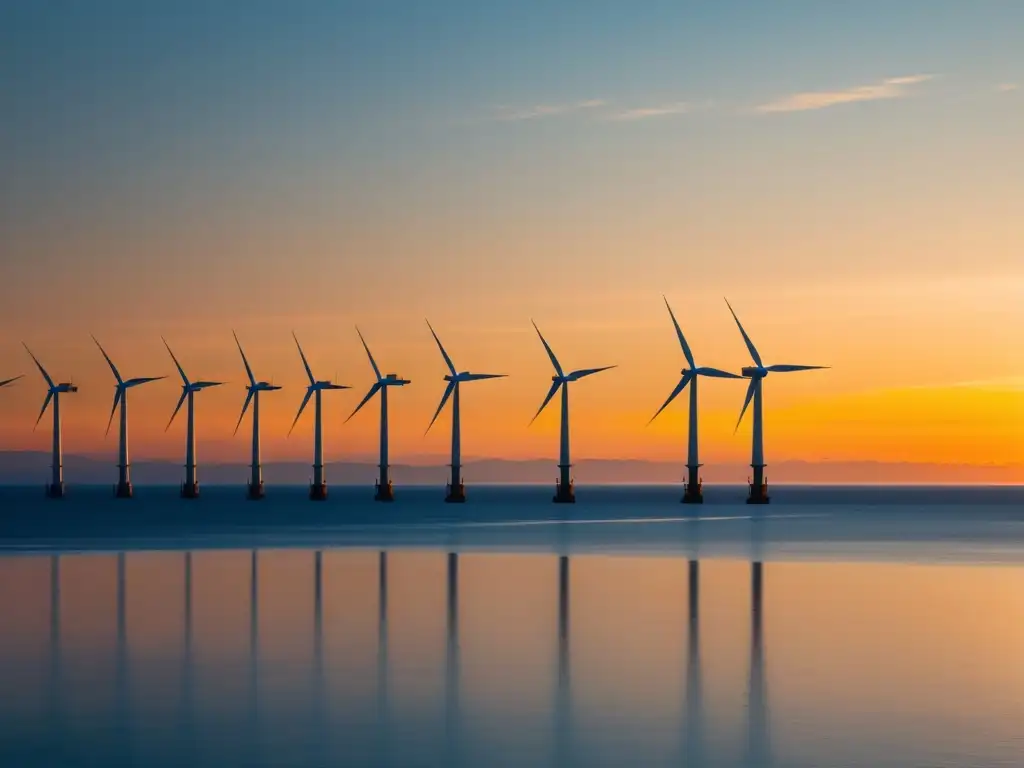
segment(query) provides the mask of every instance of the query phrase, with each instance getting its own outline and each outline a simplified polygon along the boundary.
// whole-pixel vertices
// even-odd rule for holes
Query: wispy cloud
[[[756,107],[754,111],[764,114],[817,110],[848,103],[903,98],[907,95],[911,87],[933,79],[932,75],[919,74],[885,79],[878,83],[853,87],[847,89],[831,91],[813,91],[796,93]]]
[[[686,102],[675,102],[649,107],[631,109],[615,113],[609,116],[609,120],[632,121],[656,117],[685,114],[693,111],[694,106]]]
[[[995,90],[1001,93],[1007,93],[1012,92],[1018,90],[1019,86],[1017,83],[1008,83],[1002,83],[995,86]]]
[[[530,120],[569,114],[599,108],[606,105],[606,101],[599,99],[593,99],[582,101],[558,104],[543,104],[521,108],[506,106],[496,106],[494,116],[496,120],[513,121]]]

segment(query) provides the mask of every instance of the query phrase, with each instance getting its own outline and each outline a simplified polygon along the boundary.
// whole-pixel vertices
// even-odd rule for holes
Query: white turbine
[[[703,503],[702,484],[699,478],[698,429],[698,416],[697,393],[698,377],[703,376],[717,378],[742,379],[742,376],[710,367],[698,367],[688,344],[666,298],[665,303],[673,323],[680,345],[688,366],[681,371],[682,377],[667,399],[650,420],[651,423],[688,385],[690,387],[688,420],[689,424],[687,465],[688,477],[683,499],[684,503]]]
[[[778,373],[825,369],[829,366],[780,364],[765,366],[760,355],[739,320],[726,298],[727,305],[736,323],[755,366],[741,368],[742,375],[750,379],[741,413],[736,425],[737,430],[752,399],[754,404],[751,465],[754,475],[747,502],[757,504],[768,503],[769,499],[767,486],[764,477],[763,428],[763,381],[769,373]]]
[[[388,388],[394,386],[403,386],[409,384],[410,380],[402,379],[396,374],[390,373],[383,377],[361,333],[357,327],[357,332],[366,352],[375,375],[376,381],[363,399],[348,418],[346,423],[353,418],[366,403],[379,391],[381,396],[380,429],[379,474],[376,488],[375,501],[393,501],[393,489],[391,480],[389,476],[388,453],[388,401],[387,396]]]
[[[323,460],[322,413],[322,391],[350,389],[350,387],[333,383],[329,381],[316,381],[307,360],[297,338],[293,332],[294,337],[306,374],[310,382],[289,432],[289,436],[294,429],[304,409],[313,395],[315,395],[314,458],[313,467],[313,477],[310,489],[310,498],[314,500],[325,500],[327,496],[327,488],[325,478]]]
[[[116,367],[96,338],[92,336],[94,341],[104,357],[116,380],[114,399],[106,434],[109,434],[115,412],[120,408],[120,418],[118,463],[119,475],[116,493],[116,498],[132,498],[132,485],[130,479],[130,465],[128,456],[127,435],[127,394],[129,389],[148,383],[160,380],[166,377],[143,377],[124,380]]]
[[[428,432],[451,396],[453,405],[451,452],[451,478],[447,489],[446,502],[465,502],[465,491],[461,476],[461,426],[460,403],[460,384],[465,382],[499,378],[504,378],[506,374],[485,374],[466,372],[458,372],[428,320],[428,326],[450,372],[443,379],[448,382],[438,407],[426,431]]]
[[[164,344],[173,360],[182,380],[182,393],[164,431],[169,429],[180,409],[187,399],[187,427],[186,450],[185,481],[181,489],[181,497],[186,498],[197,498],[199,494],[199,486],[197,478],[195,424],[195,416],[194,397],[197,392],[211,387],[220,386],[224,382],[203,381],[191,382],[165,339],[163,339]]]
[[[44,415],[49,404],[53,401],[53,416],[51,481],[47,488],[47,496],[51,498],[62,498],[65,493],[62,460],[63,455],[62,430],[60,407],[60,395],[66,393],[77,393],[79,388],[72,383],[55,383],[36,357],[27,346],[23,343],[39,370],[47,385],[48,391],[34,428],[36,428]]]
[[[555,371],[550,388],[542,404],[530,423],[532,424],[561,388],[560,454],[559,461],[560,478],[556,488],[555,503],[571,503],[575,501],[573,481],[570,476],[571,465],[569,439],[569,415],[568,384],[591,375],[617,367],[613,366],[589,369],[581,369],[565,374],[553,351],[539,330],[535,322],[531,321],[550,359]]]
[[[277,391],[282,387],[263,381],[257,382],[236,334],[233,332],[234,337],[244,364],[249,383],[247,387],[247,395],[238,421],[235,430],[235,435],[251,402],[253,406],[251,474],[248,489],[248,498],[252,500],[263,499],[264,493],[260,458],[259,397],[261,392]]]

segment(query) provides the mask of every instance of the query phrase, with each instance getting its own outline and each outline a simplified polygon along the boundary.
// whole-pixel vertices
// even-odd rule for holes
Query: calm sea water
[[[199,766],[439,765],[971,766],[1024,765],[1024,505],[1023,489],[880,489],[776,488],[772,506],[754,510],[741,503],[742,489],[716,489],[702,508],[681,506],[676,488],[597,488],[581,490],[576,507],[554,507],[547,488],[473,488],[466,506],[443,505],[436,489],[403,489],[394,505],[374,505],[365,489],[335,489],[328,504],[310,504],[300,489],[276,488],[264,503],[246,503],[237,489],[209,489],[197,505],[179,501],[173,489],[141,489],[133,502],[115,502],[107,489],[77,489],[63,502],[46,502],[37,489],[0,489],[0,765]]]

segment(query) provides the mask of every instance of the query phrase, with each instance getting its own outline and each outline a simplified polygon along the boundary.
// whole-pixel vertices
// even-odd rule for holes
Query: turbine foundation
[[[559,479],[556,483],[556,493],[552,500],[556,503],[575,503],[574,482],[570,475],[571,464],[559,464],[560,475]]]
[[[186,499],[197,499],[199,496],[199,487],[198,483],[191,483],[187,482],[182,484],[180,491],[181,498]]]
[[[552,501],[555,503],[575,503],[575,499],[574,482],[570,480],[567,484],[560,481],[556,483],[556,491]]]
[[[767,483],[764,478],[764,465],[753,465],[753,480],[749,485],[749,494],[747,500],[747,504],[768,504],[770,500]]]
[[[130,481],[119,481],[115,489],[115,498],[122,499],[130,499],[133,495],[133,489]]]
[[[265,497],[264,483],[261,481],[255,484],[251,482],[248,485],[247,496],[248,500],[261,500]]]
[[[688,466],[688,478],[686,483],[684,483],[684,495],[681,501],[685,504],[702,504],[704,500],[702,490],[702,481],[699,477],[699,466]]]
[[[64,497],[66,493],[66,489],[65,485],[62,481],[61,483],[53,483],[46,486],[46,494],[47,498],[56,499],[60,499]]]
[[[328,494],[327,485],[324,481],[320,483],[311,483],[309,493],[309,498],[314,501],[326,501]]]
[[[466,500],[466,496],[464,483],[460,482],[455,485],[449,482],[446,487],[446,494],[445,501],[448,503],[464,503]]]
[[[392,502],[394,499],[394,494],[392,482],[389,479],[384,486],[378,480],[375,486],[375,493],[374,500],[380,502]]]

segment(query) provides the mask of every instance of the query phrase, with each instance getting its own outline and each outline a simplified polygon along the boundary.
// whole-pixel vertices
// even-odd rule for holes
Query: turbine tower
[[[453,404],[451,454],[451,478],[447,487],[446,502],[460,503],[465,501],[465,490],[461,475],[461,428],[460,405],[460,383],[465,382],[506,377],[506,374],[485,374],[466,372],[458,372],[428,320],[427,324],[450,371],[444,378],[448,383],[436,412],[427,429],[428,433],[449,398],[453,396]]]
[[[683,503],[703,503],[702,482],[699,477],[700,464],[698,450],[698,417],[697,394],[698,377],[703,376],[716,378],[743,379],[741,376],[714,368],[697,366],[691,351],[671,308],[665,298],[665,303],[673,323],[684,356],[689,367],[682,369],[680,381],[664,403],[651,419],[650,423],[688,386],[690,387],[688,420],[689,424],[687,461],[688,478],[684,490]]]
[[[342,390],[350,387],[333,383],[329,381],[317,381],[314,377],[310,367],[296,336],[293,331],[294,338],[307,375],[309,380],[309,384],[297,414],[289,431],[290,436],[310,398],[315,394],[314,460],[313,465],[313,477],[310,489],[310,499],[320,501],[327,500],[327,487],[325,479],[323,460],[322,411],[322,392],[326,390]]]
[[[379,390],[381,397],[380,430],[379,478],[376,484],[375,501],[393,501],[394,497],[392,483],[389,476],[388,455],[388,404],[387,393],[389,387],[407,385],[412,381],[399,378],[397,374],[390,373],[383,377],[361,333],[357,326],[356,330],[365,349],[377,380],[372,386],[367,394],[348,418],[346,424]]]
[[[253,405],[252,450],[251,476],[248,486],[248,499],[257,500],[264,498],[264,484],[262,478],[260,458],[259,399],[260,392],[276,391],[282,388],[264,381],[257,382],[238,339],[237,334],[233,334],[244,364],[249,382],[247,389],[247,395],[234,433],[236,434],[251,401]]]
[[[596,373],[616,367],[612,366],[590,369],[581,369],[565,374],[558,360],[534,322],[534,327],[538,334],[555,370],[555,374],[552,378],[552,384],[545,399],[530,423],[532,424],[559,390],[561,388],[561,416],[559,468],[560,478],[556,485],[556,493],[553,500],[557,503],[575,503],[574,483],[570,475],[569,420],[568,384]]]
[[[191,499],[199,498],[199,486],[197,478],[195,424],[194,396],[197,392],[211,387],[220,386],[224,382],[204,381],[191,382],[165,339],[163,339],[165,345],[176,366],[183,383],[181,396],[164,431],[169,429],[179,411],[186,400],[188,405],[187,412],[187,425],[185,479],[180,492],[182,498]]]
[[[35,426],[37,427],[52,399],[53,405],[53,421],[51,481],[47,488],[47,497],[52,498],[62,498],[65,494],[65,487],[63,479],[62,450],[62,435],[60,409],[60,395],[64,393],[77,393],[79,388],[72,383],[62,383],[56,384],[29,348],[23,343],[42,375],[48,387],[48,391]]]
[[[743,407],[736,426],[737,431],[752,398],[754,405],[753,415],[752,458],[753,481],[750,483],[747,504],[769,504],[768,487],[764,475],[763,430],[763,381],[769,373],[780,373],[824,369],[828,366],[779,364],[767,366],[763,364],[762,359],[726,298],[727,305],[738,327],[755,366],[741,368],[742,375],[750,379]]]
[[[132,497],[132,485],[130,479],[130,467],[127,443],[127,396],[128,390],[137,386],[160,380],[166,377],[146,377],[124,380],[115,365],[94,336],[94,341],[106,360],[116,380],[115,395],[106,434],[109,434],[115,412],[120,405],[120,418],[118,462],[119,476],[115,494],[116,498],[122,498],[127,499]]]

